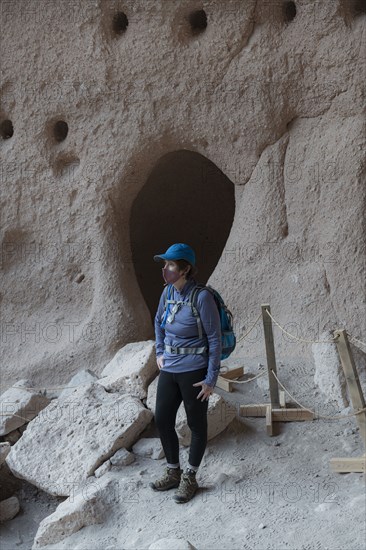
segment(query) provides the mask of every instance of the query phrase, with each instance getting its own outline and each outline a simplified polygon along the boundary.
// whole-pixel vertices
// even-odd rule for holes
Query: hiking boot
[[[194,495],[198,488],[198,484],[196,480],[196,472],[192,470],[188,469],[183,473],[182,472],[180,483],[178,488],[173,497],[174,500],[178,503],[183,503],[189,501]]]
[[[149,485],[152,489],[160,491],[168,490],[172,488],[175,488],[179,486],[182,472],[182,468],[171,468],[167,466],[164,473],[162,477],[154,481],[149,483]]]

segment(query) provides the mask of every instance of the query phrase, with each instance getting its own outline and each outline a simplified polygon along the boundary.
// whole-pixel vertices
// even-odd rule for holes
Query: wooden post
[[[286,408],[286,395],[284,390],[280,389],[279,391],[279,395],[280,403],[281,408]]]
[[[243,375],[244,373],[244,367],[236,367],[238,368],[229,369],[224,373],[219,375],[217,379],[216,386],[219,388],[224,390],[228,392],[233,392],[233,380]]]
[[[346,330],[342,329],[334,332],[334,336],[339,336],[336,341],[339,355],[341,360],[342,366],[350,393],[352,405],[355,411],[365,408],[365,401],[359,379],[356,367],[348,339]],[[355,416],[359,426],[361,437],[365,446],[366,446],[366,410],[364,412]]]
[[[357,472],[366,474],[366,454],[362,457],[340,458],[332,458],[330,461],[332,471],[342,473],[346,473]]]
[[[267,308],[270,313],[270,306],[267,304],[261,304],[262,311],[262,315],[264,330],[265,345],[266,349],[267,363],[269,382],[271,404],[273,408],[279,408],[280,404],[278,385],[277,381],[272,374],[272,370],[277,376],[275,357],[275,353],[273,336],[272,327],[272,321],[265,311]]]
[[[266,429],[267,435],[272,436],[274,435],[274,429],[272,415],[272,407],[271,405],[267,405],[266,410]]]
[[[219,375],[216,382],[216,387],[228,392],[232,392],[233,390],[233,381],[227,379],[220,375]]]
[[[270,404],[254,404],[250,405],[240,405],[239,415],[243,417],[266,417],[271,418],[270,423],[277,422],[302,421],[310,421],[314,420],[314,413],[306,409],[300,408],[277,408],[279,409],[272,408]],[[270,413],[267,409],[270,408]]]
[[[240,377],[244,375],[244,367],[243,366],[239,367],[230,369],[230,368],[224,373],[219,375],[222,377],[228,379],[233,380]]]

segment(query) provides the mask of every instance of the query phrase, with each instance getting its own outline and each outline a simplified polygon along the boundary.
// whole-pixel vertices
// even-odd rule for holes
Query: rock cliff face
[[[234,314],[238,336],[256,319],[262,303],[270,303],[272,313],[289,332],[316,341],[324,331],[344,327],[361,340],[366,333],[365,278],[365,174],[364,151],[365,14],[362,2],[350,0],[299,1],[95,0],[41,2],[16,0],[1,3],[1,48],[2,70],[0,115],[1,189],[1,342],[2,384],[10,384],[20,378],[31,378],[34,383],[63,383],[82,367],[101,372],[117,350],[126,343],[155,337],[152,321],[162,288],[161,270],[151,257],[175,242],[187,242],[197,251],[199,279],[217,288]],[[283,359],[312,363],[311,348],[291,341],[275,327],[276,353]],[[237,356],[255,359],[264,354],[263,332],[257,329],[236,348]]]

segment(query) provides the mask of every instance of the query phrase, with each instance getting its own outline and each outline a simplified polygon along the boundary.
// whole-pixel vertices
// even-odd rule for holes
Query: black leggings
[[[168,464],[175,464],[179,462],[179,441],[175,428],[176,414],[183,399],[188,425],[191,430],[191,441],[189,455],[189,464],[195,467],[199,466],[205,451],[207,440],[207,420],[208,400],[201,401],[203,396],[197,399],[197,395],[202,391],[202,386],[192,386],[192,384],[204,380],[207,373],[207,366],[202,369],[178,373],[174,373],[160,370],[157,390],[155,414],[155,421]]]

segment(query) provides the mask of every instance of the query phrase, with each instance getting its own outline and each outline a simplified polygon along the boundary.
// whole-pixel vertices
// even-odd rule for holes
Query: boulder
[[[117,451],[110,459],[112,466],[120,467],[122,466],[126,466],[134,462],[135,458],[134,454],[130,452],[127,449],[123,448]]]
[[[155,378],[159,371],[156,362],[155,343],[152,339],[146,341],[129,343],[119,350],[110,363],[103,369],[99,382],[103,387],[109,391],[117,391],[121,393],[128,393],[141,399],[147,397],[147,388],[151,381]]]
[[[37,416],[39,412],[45,408],[51,400],[39,391],[26,388],[31,388],[31,383],[27,380],[20,380],[7,390],[0,396],[0,436],[3,436],[15,430],[24,424]]]
[[[94,474],[96,478],[100,478],[101,477],[105,474],[111,469],[112,465],[109,459],[106,461],[100,466],[95,470]]]
[[[113,479],[105,478],[98,480],[92,477],[79,487],[77,491],[59,505],[53,513],[42,520],[36,533],[32,550],[51,544],[57,543],[86,526],[98,523],[102,523],[105,519],[109,507],[110,493],[114,487]]]
[[[0,502],[0,523],[4,523],[4,522],[14,518],[20,510],[19,500],[16,496],[12,496]]]
[[[208,441],[220,433],[229,425],[236,415],[236,410],[234,406],[223,399],[220,395],[213,393],[209,398],[207,417],[208,421]],[[183,403],[183,401],[178,409],[176,420],[176,430],[180,443],[184,446],[189,446],[191,439],[191,431],[187,423],[187,419]],[[158,382],[158,377],[156,377],[154,381],[149,385],[146,403],[147,407],[155,413],[156,394]]]
[[[343,409],[349,405],[347,394],[346,382],[337,349],[336,345],[332,343],[315,343],[311,345],[314,359],[315,367],[314,381],[323,395],[325,403],[335,402],[340,409]],[[330,331],[324,331],[318,340],[330,340],[333,335]]]
[[[52,495],[69,496],[72,490],[80,484],[120,448],[132,446],[152,419],[153,413],[143,406],[139,399],[129,395],[110,394],[96,382],[76,389],[68,398],[59,398],[51,402],[41,415],[31,422],[21,438],[11,449],[6,461],[14,475],[24,479]]]
[[[132,451],[135,455],[145,457],[150,457],[157,460],[163,458],[165,455],[161,442],[160,438],[140,438],[135,444],[132,449]]]
[[[98,376],[90,370],[88,369],[86,370],[82,370],[77,373],[73,376],[69,382],[62,391],[59,396],[63,398],[68,396],[72,394],[74,390],[83,385],[88,385],[92,382],[98,380]]]

